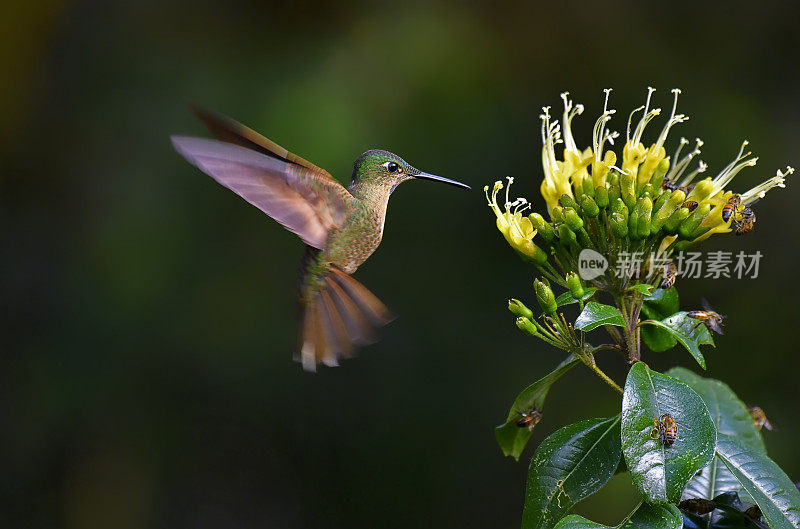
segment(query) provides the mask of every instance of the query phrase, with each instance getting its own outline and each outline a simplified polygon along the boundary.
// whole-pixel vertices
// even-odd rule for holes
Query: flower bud
[[[570,207],[564,209],[564,218],[565,222],[570,229],[574,231],[578,231],[582,228],[584,223],[582,218],[578,214],[575,209]]]
[[[516,324],[518,328],[527,334],[531,336],[537,336],[539,333],[537,328],[534,324],[530,319],[526,317],[521,316],[516,319]]]
[[[617,198],[611,205],[612,212],[620,214],[626,222],[628,217],[629,209],[621,198]]]
[[[659,212],[664,205],[672,195],[672,191],[668,190],[664,190],[658,195],[654,201],[653,206],[653,212],[655,213]]]
[[[618,238],[625,238],[628,234],[628,223],[626,218],[619,213],[612,213],[609,221],[611,226],[611,231],[614,236]]]
[[[534,212],[529,215],[529,219],[534,227],[538,232],[538,233],[545,241],[549,243],[553,240],[555,233],[553,226],[543,218],[541,214]]]
[[[630,209],[635,201],[636,190],[635,187],[635,175],[626,172],[621,174],[619,178],[620,180],[620,185],[621,195]],[[631,197],[631,202],[625,197]]]
[[[642,188],[641,192],[639,194],[640,197],[646,195],[650,195],[651,197],[655,194],[655,190],[653,186],[649,183],[646,183]]]
[[[568,287],[571,294],[574,299],[578,300],[582,299],[585,293],[579,277],[576,273],[572,272],[566,275],[566,282]]]
[[[650,234],[650,226],[653,202],[649,196],[645,196],[638,201],[637,206],[639,215],[638,222],[638,236],[641,238],[647,238]]]
[[[578,206],[573,197],[567,194],[563,194],[559,199],[559,204],[564,208],[568,208],[577,209]]]
[[[667,233],[672,234],[677,233],[678,227],[691,213],[688,208],[680,207],[673,212],[664,224],[664,228]]]
[[[634,207],[634,208],[630,213],[628,217],[628,234],[629,238],[634,239],[639,239],[638,225],[639,223],[639,214],[638,209]]]
[[[606,181],[609,187],[614,186],[619,186],[619,172],[615,170],[613,170],[609,172],[607,176]],[[611,151],[606,151],[609,152],[613,152]]]
[[[592,197],[587,195],[583,199],[581,203],[581,208],[584,214],[589,217],[597,217],[599,214],[599,208],[597,203]],[[598,188],[605,190],[604,186],[603,188]]]
[[[571,246],[577,246],[577,238],[575,232],[572,231],[567,224],[561,224],[558,228],[558,234],[559,238],[563,244]]]
[[[609,203],[609,192],[607,186],[596,186],[594,194],[594,199],[598,207],[603,208],[608,207]]]
[[[659,163],[654,172],[649,182],[657,189],[661,187],[663,183],[665,175],[669,169],[670,165],[670,161],[669,158],[663,158]]]
[[[523,317],[529,319],[533,319],[534,315],[532,311],[527,307],[523,303],[516,299],[510,299],[508,303],[508,307],[511,312],[516,316]]]
[[[538,280],[538,279],[534,281],[534,287],[538,302],[544,313],[550,315],[555,314],[557,307],[555,297],[549,285],[546,281]]]
[[[617,182],[614,184],[609,186],[608,190],[609,198],[609,203],[612,204],[621,197],[621,191]]]
[[[563,207],[559,206],[556,206],[552,208],[551,215],[553,220],[558,223],[564,223]]]
[[[694,212],[679,225],[678,232],[681,238],[688,239],[693,239],[692,235],[699,228],[700,224],[710,212],[711,206],[707,203],[706,203],[696,208]]]
[[[593,197],[595,192],[595,187],[593,183],[593,179],[589,177],[584,178],[582,188],[584,194]]]

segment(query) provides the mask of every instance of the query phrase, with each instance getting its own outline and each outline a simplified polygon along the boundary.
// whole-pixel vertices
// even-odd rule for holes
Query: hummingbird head
[[[468,185],[439,176],[420,171],[397,155],[384,150],[369,150],[364,153],[355,161],[350,185],[359,184],[366,184],[387,187],[391,192],[402,182],[412,179],[421,179],[438,181],[466,189],[471,189]]]

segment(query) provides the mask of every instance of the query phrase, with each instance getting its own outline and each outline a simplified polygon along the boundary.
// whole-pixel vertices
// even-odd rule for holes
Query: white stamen
[[[658,151],[663,145],[666,140],[669,131],[672,125],[686,121],[690,118],[683,114],[676,114],[678,96],[681,91],[676,88],[671,91],[674,95],[674,101],[670,117],[663,129],[656,142],[656,151]]]

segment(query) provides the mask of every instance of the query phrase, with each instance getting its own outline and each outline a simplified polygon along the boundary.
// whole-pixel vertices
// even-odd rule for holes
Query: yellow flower
[[[509,198],[510,187],[513,182],[513,177],[507,177],[508,183],[506,187],[505,200],[502,210],[497,200],[499,191],[504,187],[502,181],[495,181],[490,197],[489,192],[489,185],[484,188],[488,204],[496,216],[496,225],[508,242],[516,251],[541,264],[546,260],[546,255],[542,249],[535,245],[532,241],[537,232],[529,218],[523,215],[524,211],[530,208],[530,204],[525,198],[518,198],[512,202]]]

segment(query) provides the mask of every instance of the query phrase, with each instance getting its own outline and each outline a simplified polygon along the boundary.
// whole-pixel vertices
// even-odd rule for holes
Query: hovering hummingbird
[[[240,123],[221,115],[193,107],[194,112],[219,141],[195,137],[171,136],[173,146],[185,159],[299,236],[307,246],[299,270],[299,345],[294,359],[301,361],[304,369],[313,371],[320,362],[330,366],[338,365],[338,357],[352,357],[355,347],[376,342],[375,330],[393,320],[391,312],[376,296],[351,276],[381,244],[389,196],[400,183],[412,179],[433,180],[468,189],[463,183],[420,171],[395,154],[382,150],[367,150],[355,161],[349,186],[345,188],[326,171],[287,150]]]

